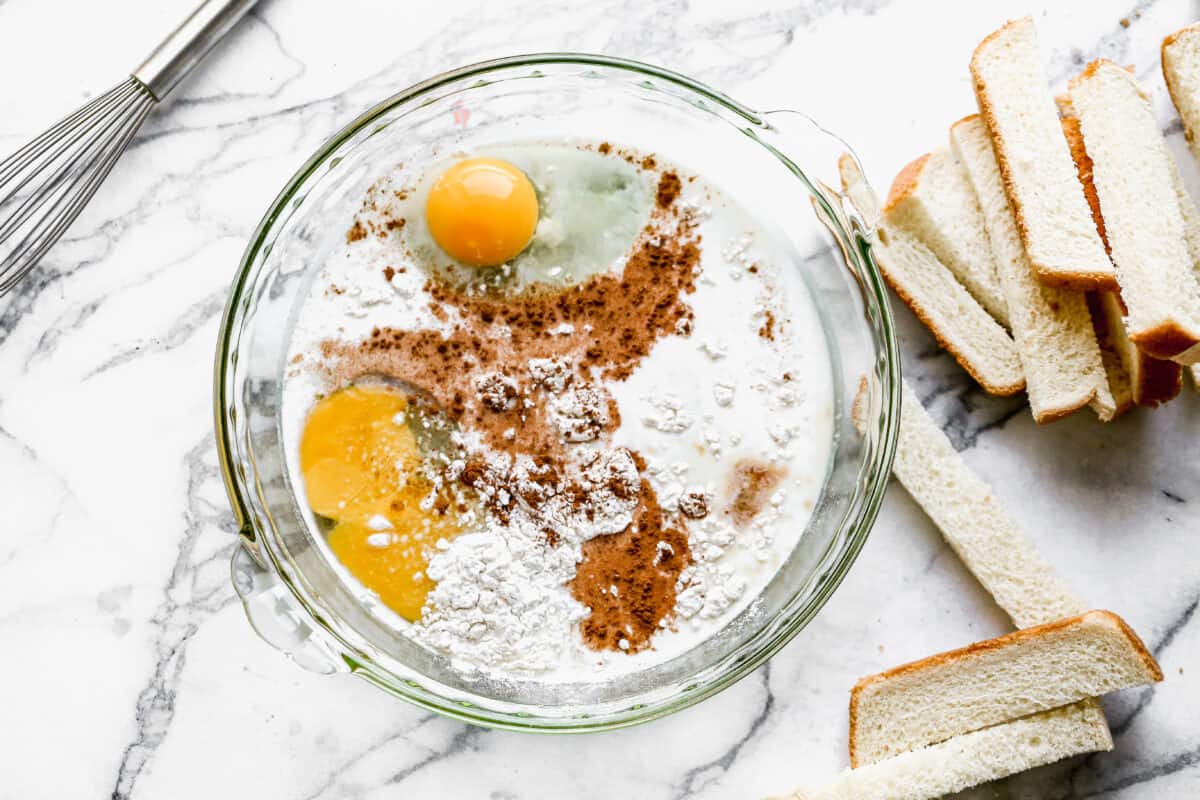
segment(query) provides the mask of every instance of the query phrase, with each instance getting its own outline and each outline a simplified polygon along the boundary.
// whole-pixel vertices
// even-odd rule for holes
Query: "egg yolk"
[[[314,512],[336,522],[326,539],[333,553],[358,580],[398,614],[415,622],[434,583],[424,576],[428,551],[441,538],[453,538],[460,530],[451,502],[422,503],[431,493],[430,483],[416,471],[421,459],[415,437],[405,421],[410,407],[403,395],[384,387],[350,386],[319,401],[308,417],[300,441],[300,466],[309,503]]]
[[[479,157],[460,161],[446,170],[431,187],[426,204],[426,220],[433,238],[443,250],[458,261],[475,266],[496,266],[511,260],[527,246],[533,235],[538,221],[537,194],[528,177],[513,164],[499,159]]]

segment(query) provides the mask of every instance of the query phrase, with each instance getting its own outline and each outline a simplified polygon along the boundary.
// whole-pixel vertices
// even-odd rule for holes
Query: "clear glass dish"
[[[283,188],[254,233],[233,284],[218,344],[215,375],[216,430],[223,471],[243,539],[233,562],[233,579],[250,621],[261,636],[306,668],[322,672],[350,671],[419,706],[473,723],[519,730],[592,731],[635,724],[682,709],[718,692],[750,672],[797,634],[833,594],[866,540],[887,483],[896,441],[899,405],[899,359],[884,287],[866,244],[866,225],[837,190],[837,159],[848,147],[798,111],[757,112],[683,76],[636,62],[580,54],[545,54],[490,61],[443,74],[395,95],[363,114],[323,145]],[[796,549],[754,604],[704,644],[653,668],[599,682],[510,685],[462,678],[440,657],[417,645],[373,616],[338,577],[294,498],[283,450],[279,407],[290,323],[315,271],[343,234],[366,188],[396,162],[418,163],[432,152],[534,137],[605,140],[664,156],[711,181],[788,238],[802,257],[797,264],[820,309],[834,372],[834,440],[823,492]],[[869,384],[858,411],[866,433],[857,433],[850,416],[863,379]]]

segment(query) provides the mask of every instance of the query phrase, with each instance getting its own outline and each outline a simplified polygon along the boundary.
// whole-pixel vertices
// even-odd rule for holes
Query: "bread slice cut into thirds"
[[[927,247],[905,231],[893,229],[883,221],[879,221],[872,239],[872,254],[886,280],[901,299],[931,331],[937,340],[987,392],[998,395],[1013,395],[1025,387],[1024,375],[1015,344],[1004,329],[969,293]],[[842,172],[843,190],[861,210],[874,202],[874,198],[862,196],[870,191],[855,163],[847,159],[838,165]]]
[[[1093,292],[1088,294],[1088,305],[1118,414],[1122,413],[1132,405],[1155,406],[1174,398],[1181,389],[1182,367],[1175,362],[1153,358],[1137,347],[1128,337],[1124,323],[1125,310],[1118,292]],[[1107,234],[1092,176],[1092,161],[1087,153],[1079,123],[1068,100],[1062,106],[1065,114],[1062,125],[1095,224],[1103,242],[1108,247]],[[1180,201],[1181,211],[1190,210],[1195,220],[1195,238],[1200,253],[1200,218],[1175,169],[1178,191],[1182,193]]]
[[[1108,387],[1107,377],[1085,298],[1079,291],[1044,285],[1037,279],[1021,240],[986,126],[979,116],[970,116],[952,125],[950,135],[953,149],[965,169],[982,212],[1008,306],[1011,329],[1024,370],[1031,409],[1037,423],[1054,421],[1090,403],[1100,419],[1110,419],[1116,414],[1116,403]],[[1100,242],[1089,212],[1087,222]],[[1067,145],[1056,122],[1065,152]],[[1080,189],[1080,202],[1087,208]],[[1073,173],[1070,181],[1079,185]],[[1075,170],[1067,152],[1068,164]]]
[[[897,175],[883,208],[883,217],[889,226],[904,230],[926,245],[988,312],[1003,325],[1008,326],[1007,307],[1000,285],[980,210],[962,167],[947,147],[942,147],[911,162]]]
[[[970,68],[979,107],[994,145],[1003,180],[1029,260],[1040,281],[1080,289],[1117,289],[1116,274],[1091,221],[1059,123],[1057,112],[1049,89],[1032,19],[1028,17],[1010,22],[984,39],[972,56]]]
[[[1163,680],[1160,668],[1138,637],[1120,617],[1105,610],[1091,612],[1022,630],[918,661],[863,679],[853,688],[850,706],[851,766],[866,764],[996,724],[1115,691]]]
[[[1162,64],[1164,76],[1171,98],[1182,119],[1187,140],[1194,156],[1200,160],[1200,142],[1197,138],[1200,134],[1200,23],[1195,23],[1165,37],[1162,48]],[[1195,205],[1180,180],[1177,186],[1186,223],[1189,228],[1189,249],[1192,254],[1194,267],[1200,271],[1200,251],[1196,244],[1200,234],[1200,218]],[[1194,389],[1200,390],[1200,364],[1192,364],[1190,370]]]
[[[1111,750],[1114,744],[1098,703],[1082,702],[1043,712],[962,735],[940,743],[921,748],[863,767],[845,771],[823,787],[798,790],[778,800],[932,800],[984,783],[1085,753]]]
[[[1161,49],[1161,60],[1164,79],[1172,100],[1182,119],[1187,140],[1194,156],[1200,160],[1200,103],[1200,23],[1195,23],[1171,34],[1164,39]]]
[[[1146,94],[1128,71],[1108,61],[1098,59],[1070,82],[1070,98],[1092,166],[1092,175],[1127,315],[1124,323],[1130,339],[1149,355],[1188,364],[1200,362],[1200,286],[1188,246],[1187,231],[1177,189],[1177,168],[1168,151]]]
[[[994,493],[993,489],[966,464],[941,429],[935,424],[908,383],[903,383],[898,444],[892,472],[935,524],[956,554],[1018,627],[1027,627],[1083,613],[1088,608],[1055,572]]]

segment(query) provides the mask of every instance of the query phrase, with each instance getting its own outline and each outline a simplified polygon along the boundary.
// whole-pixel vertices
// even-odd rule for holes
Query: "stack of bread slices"
[[[1089,64],[1056,101],[1048,86],[1032,19],[1007,23],[980,43],[969,65],[980,112],[952,124],[947,143],[913,161],[898,174],[879,213],[872,251],[888,283],[973,378],[989,393],[1008,396],[1025,390],[1036,422],[1051,422],[1088,405],[1105,422],[1136,406],[1158,406],[1179,394],[1185,367],[1200,387],[1200,212],[1188,194],[1158,126],[1147,94],[1129,71],[1103,59]],[[1200,27],[1193,26],[1168,37],[1163,48],[1163,70],[1191,142],[1200,127]]]
[[[864,218],[876,220],[872,251],[889,284],[986,391],[1007,396],[1026,389],[1035,420],[1046,423],[1089,405],[1106,422],[1135,405],[1156,406],[1178,395],[1185,367],[1200,379],[1200,217],[1165,146],[1145,93],[1127,70],[1102,60],[1089,65],[1057,100],[1049,93],[1031,19],[1011,22],[981,42],[970,65],[981,112],[951,125],[949,143],[903,168],[881,208],[852,156],[839,161],[843,192]],[[949,545],[1020,630],[864,678],[852,689],[849,712],[849,768],[835,778],[792,791],[787,800],[927,800],[1076,755],[1113,749],[1113,740],[1098,698],[1107,693],[1163,680],[1161,669],[1137,635],[1119,616],[1085,603],[1055,572],[984,481],[970,470],[911,389],[904,384],[894,475],[939,528]],[[1166,39],[1162,68],[1196,154],[1200,159],[1200,23]],[[872,385],[864,379],[856,412]]]

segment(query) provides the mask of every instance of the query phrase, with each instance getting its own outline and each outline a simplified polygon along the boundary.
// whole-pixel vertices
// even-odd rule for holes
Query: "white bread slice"
[[[1098,703],[1083,702],[1043,712],[969,733],[860,768],[845,771],[827,785],[813,789],[800,789],[778,800],[931,800],[974,786],[1081,754],[1113,749],[1112,739]]]
[[[1035,420],[1040,423],[1054,421],[1089,403],[1104,421],[1112,418],[1116,410],[1084,296],[1080,292],[1042,285],[1036,278],[1020,238],[987,130],[980,116],[963,118],[951,127],[950,138],[957,157],[964,166],[981,207],[1007,302],[1012,330],[1025,374],[1030,405]],[[1089,213],[1087,220],[1099,244],[1099,238]],[[1067,145],[1056,122],[1064,150]],[[1069,152],[1065,155],[1074,171]],[[1081,188],[1079,197],[1086,211]],[[1070,181],[1079,185],[1073,174]]]
[[[908,384],[903,381],[900,428],[893,471],[900,482],[937,525],[953,550],[1018,627],[1028,627],[1083,613],[1086,607],[1046,562],[982,479],[969,469],[940,428],[933,422]],[[1055,745],[1073,741],[1112,741],[1097,700],[1083,701],[1089,709],[1082,724],[1092,730],[1067,730],[1056,734]],[[861,429],[864,422],[858,414],[868,385],[864,379],[855,402],[855,424]],[[867,728],[877,724],[875,720],[860,717],[858,723]],[[848,785],[857,786],[858,777]]]
[[[1160,668],[1137,636],[1119,616],[1107,611],[1093,611],[1026,629],[918,661],[860,680],[852,691],[850,706],[850,746],[852,767],[874,762],[985,727],[1123,689],[1163,680]]]
[[[1183,121],[1186,138],[1194,156],[1200,158],[1200,89],[1200,23],[1195,23],[1166,37],[1163,42],[1161,58],[1164,77],[1172,100]],[[1197,212],[1195,204],[1179,179],[1177,187],[1186,224],[1188,228],[1189,249],[1196,269],[1200,270],[1200,249],[1197,244],[1200,233],[1200,216]],[[1200,364],[1193,364],[1190,369],[1194,389],[1200,390]]]
[[[988,392],[999,395],[1012,395],[1025,387],[1023,373],[1014,342],[1008,334],[966,290],[926,247],[908,234],[880,222],[872,239],[872,255],[890,286],[932,332],[940,345],[954,356],[960,365]],[[870,206],[877,205],[857,165],[852,159],[844,158],[839,161],[844,191],[865,215]]]
[[[1131,341],[1124,328],[1124,308],[1118,293],[1099,292],[1089,295],[1089,306],[1092,310],[1098,338],[1103,337],[1114,350],[1120,361],[1128,382],[1130,401],[1139,406],[1154,407],[1170,400],[1179,394],[1182,387],[1182,367],[1173,361],[1157,359],[1149,356]]]
[[[1181,387],[1181,366],[1172,361],[1153,358],[1138,348],[1128,337],[1123,320],[1125,310],[1117,292],[1094,292],[1087,295],[1088,304],[1110,387],[1117,405],[1117,414],[1123,413],[1131,405],[1156,406],[1171,399],[1178,394]],[[1108,249],[1108,240],[1099,200],[1092,177],[1093,163],[1087,153],[1079,123],[1069,99],[1059,104],[1066,115],[1061,122],[1098,233]],[[1195,235],[1200,253],[1200,217],[1184,188],[1178,170],[1174,170],[1178,191],[1182,192],[1181,211],[1189,208],[1196,225]]]
[[[940,530],[949,545],[1017,627],[1027,627],[1082,613],[1088,607],[1062,580],[1027,537],[991,489],[964,461],[940,428],[934,423],[907,382],[903,382],[898,446],[893,464],[894,475]]]
[[[1134,400],[1131,379],[1120,347],[1122,340],[1127,341],[1122,328],[1115,326],[1107,314],[1103,299],[1116,297],[1116,293],[1108,292],[1087,292],[1086,298],[1110,391],[1113,396],[1115,409],[1113,419],[1126,413],[1136,406]]]
[[[1058,121],[1054,100],[1050,95],[1032,18],[1026,17],[1007,24],[984,39],[973,54],[970,67],[979,108],[995,146],[995,152],[1020,235],[1035,273],[1042,282],[1079,289],[1117,289],[1115,271],[1093,226]]]
[[[911,162],[896,177],[882,211],[884,219],[893,228],[903,229],[927,246],[987,311],[1003,325],[1008,326],[1007,308],[998,279],[981,212],[963,169],[948,148],[942,147]]]
[[[1127,314],[1126,327],[1130,339],[1149,355],[1188,364],[1200,362],[1200,288],[1188,248],[1185,226],[1176,187],[1175,168],[1146,95],[1126,69],[1103,59],[1093,62],[1070,82],[1071,105],[1078,118],[1086,149],[1093,163],[1092,175]]]
[[[1189,252],[1197,279],[1200,280],[1200,211],[1185,186],[1176,163],[1172,162],[1176,193],[1179,198],[1185,229]],[[1195,363],[1186,368],[1191,372],[1193,387],[1200,390],[1200,363]]]
[[[1194,156],[1200,160],[1200,142],[1197,138],[1200,134],[1200,23],[1195,23],[1165,37],[1161,50],[1162,71],[1171,98],[1182,119],[1187,140]]]

